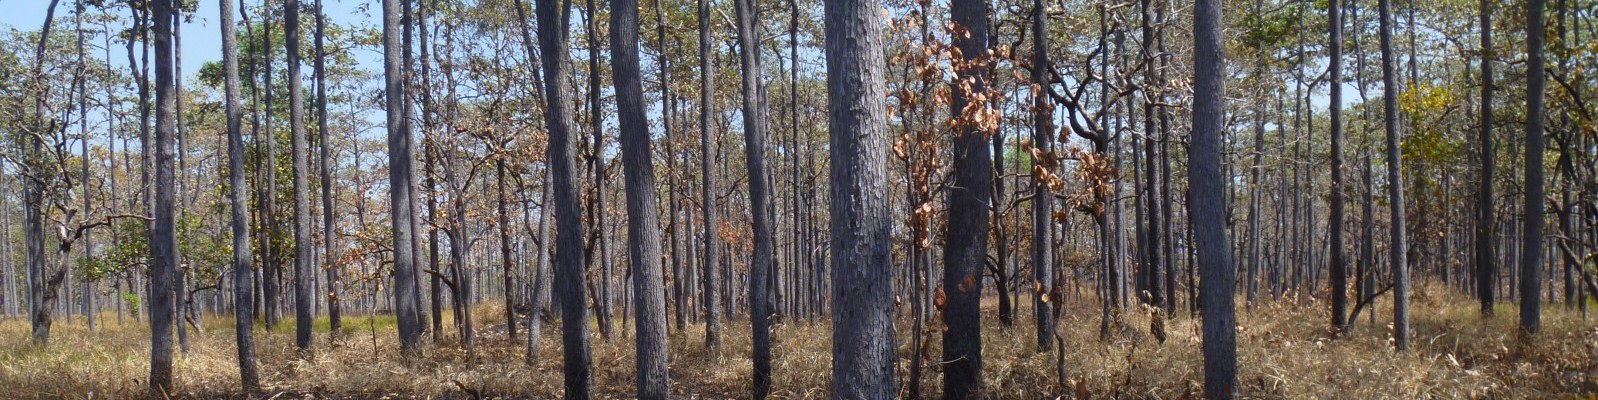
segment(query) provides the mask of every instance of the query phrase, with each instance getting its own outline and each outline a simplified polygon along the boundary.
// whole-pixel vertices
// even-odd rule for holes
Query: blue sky
[[[182,24],[182,68],[186,80],[192,77],[203,63],[220,60],[221,49],[218,0],[198,0],[198,9],[191,20]],[[41,27],[51,0],[0,0],[0,27],[25,31],[37,30]],[[382,22],[375,16],[380,7],[380,2],[376,0],[324,0],[324,8],[330,22],[374,26]],[[71,27],[75,0],[60,0],[56,10],[56,28]],[[355,54],[363,68],[377,70],[381,68],[381,55],[374,51]],[[126,67],[125,49],[114,42],[112,50],[112,61],[114,65]],[[113,12],[126,17],[128,11],[121,1],[114,1]],[[262,0],[244,0],[251,5],[257,5]],[[314,4],[314,0],[300,0],[306,4]],[[310,27],[305,27],[304,34],[311,34]],[[278,2],[283,0],[266,0]]]

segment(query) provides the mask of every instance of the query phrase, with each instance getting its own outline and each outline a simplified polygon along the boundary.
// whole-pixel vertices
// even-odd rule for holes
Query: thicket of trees
[[[147,323],[152,327],[151,396],[173,392],[172,359],[202,315],[233,315],[243,391],[259,391],[251,320],[274,328],[292,306],[297,349],[307,356],[342,332],[341,315],[393,314],[405,356],[420,357],[450,335],[474,350],[473,304],[503,303],[510,337],[525,333],[531,363],[544,325],[559,319],[567,398],[593,397],[591,340],[629,336],[636,342],[639,398],[665,398],[672,392],[667,334],[704,322],[704,346],[721,352],[722,334],[747,329],[753,340],[751,393],[761,399],[771,390],[773,324],[831,318],[833,396],[853,398],[920,397],[928,362],[940,366],[946,398],[983,394],[982,326],[1014,326],[1030,305],[1036,352],[1067,349],[1058,325],[1067,302],[1096,303],[1101,334],[1144,328],[1163,342],[1168,318],[1202,318],[1206,397],[1238,396],[1235,312],[1273,301],[1298,301],[1328,310],[1330,329],[1349,335],[1375,302],[1392,301],[1394,346],[1407,348],[1414,282],[1432,282],[1476,296],[1484,316],[1515,300],[1523,334],[1538,333],[1543,301],[1583,308],[1598,289],[1598,106],[1591,104],[1598,49],[1592,0],[1504,1],[1279,0],[1174,2],[755,0],[714,1],[382,0],[379,21],[330,19],[321,1],[123,1],[51,0],[39,26],[0,32],[0,298],[0,313],[30,321],[33,342],[47,347],[53,322]],[[182,72],[182,26],[218,17],[222,55],[187,75]],[[896,342],[894,318],[912,319],[911,344]],[[896,377],[896,348],[911,346],[907,378]],[[1127,327],[1123,314],[1152,312],[1152,327]],[[327,316],[333,336],[313,336],[312,320]],[[936,335],[943,353],[923,351]],[[995,316],[980,305],[996,297]]]

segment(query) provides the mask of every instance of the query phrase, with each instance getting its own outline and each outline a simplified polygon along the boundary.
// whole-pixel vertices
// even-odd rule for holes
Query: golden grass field
[[[1353,333],[1335,339],[1327,327],[1324,302],[1286,300],[1239,314],[1239,359],[1243,394],[1248,398],[1285,399],[1557,398],[1592,397],[1598,391],[1598,314],[1587,319],[1561,305],[1545,304],[1544,332],[1529,341],[1517,335],[1515,307],[1503,303],[1496,318],[1482,319],[1470,297],[1429,286],[1414,296],[1412,351],[1393,352],[1389,336],[1390,308],[1378,306],[1375,326],[1363,316]],[[546,324],[537,366],[523,365],[524,341],[506,338],[501,309],[487,304],[473,313],[480,317],[478,349],[470,357],[453,338],[427,345],[424,358],[408,361],[399,355],[391,318],[348,318],[343,341],[329,344],[324,320],[318,326],[317,347],[311,359],[300,359],[293,348],[291,319],[272,332],[256,331],[265,398],[556,398],[561,392],[558,326]],[[1056,380],[1055,355],[1036,353],[1027,306],[1014,328],[1000,328],[991,309],[984,316],[984,379],[991,398],[1040,399],[1085,394],[1092,398],[1191,398],[1201,393],[1202,367],[1196,322],[1182,313],[1168,323],[1169,339],[1162,345],[1146,332],[1151,317],[1144,312],[1127,312],[1122,330],[1101,341],[1096,301],[1078,302],[1061,323],[1067,388]],[[0,398],[122,398],[142,396],[148,368],[148,328],[131,322],[118,327],[112,315],[97,332],[88,332],[82,321],[57,321],[49,347],[30,345],[26,320],[0,320]],[[724,350],[718,355],[704,349],[702,324],[670,333],[672,390],[684,398],[747,398],[749,373],[747,321],[728,322]],[[827,398],[830,369],[830,323],[791,320],[774,328],[774,399]],[[178,398],[240,398],[231,318],[215,315],[204,320],[205,331],[191,334],[192,351],[177,362]],[[593,340],[595,390],[604,398],[627,398],[634,380],[631,337]],[[908,382],[911,329],[907,319],[898,328],[901,357],[898,380]],[[923,394],[936,394],[942,377],[934,368],[923,377]],[[939,355],[937,334],[933,334],[928,354]]]

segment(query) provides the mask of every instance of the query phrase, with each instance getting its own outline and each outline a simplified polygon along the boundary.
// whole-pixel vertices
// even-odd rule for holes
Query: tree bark
[[[322,0],[316,0],[315,9],[316,14],[315,51],[318,56],[314,61],[314,73],[316,81],[318,122],[318,135],[320,139],[318,169],[320,177],[322,208],[323,266],[326,270],[327,286],[326,290],[330,336],[335,339],[340,338],[342,329],[340,295],[340,271],[337,250],[335,246],[335,215],[332,173],[332,136],[328,128],[325,62],[327,55],[324,47],[326,24],[326,17],[322,8]]]
[[[1493,142],[1493,2],[1481,0],[1479,13],[1481,18],[1481,106],[1477,129],[1477,156],[1481,163],[1481,170],[1477,171],[1477,219],[1477,235],[1473,253],[1477,259],[1477,301],[1481,303],[1481,315],[1493,315],[1493,278],[1497,276],[1497,256],[1494,252],[1494,239],[1497,235],[1493,214],[1493,175],[1494,171],[1493,158],[1496,153]]]
[[[710,7],[707,0],[697,0],[699,47],[700,81],[699,128],[700,132],[701,196],[701,209],[705,227],[704,248],[705,260],[702,278],[706,300],[705,308],[706,330],[705,342],[707,348],[720,352],[720,330],[721,288],[718,274],[719,238],[716,211],[716,188],[713,170],[714,156],[712,149],[711,116],[714,105],[713,99],[715,66],[711,56]]]
[[[562,315],[563,366],[565,399],[586,399],[591,396],[592,386],[591,370],[583,264],[583,228],[580,213],[573,158],[572,107],[567,93],[570,77],[565,65],[569,54],[570,2],[559,0],[536,0],[535,7],[542,68],[544,73],[545,122],[549,132],[549,142],[545,152],[552,178],[557,227],[556,238],[556,267]]]
[[[1342,9],[1340,0],[1328,0],[1327,14],[1330,27],[1328,36],[1329,58],[1329,97],[1331,182],[1328,200],[1330,211],[1329,219],[1330,269],[1332,327],[1342,330],[1347,324],[1347,273],[1344,244],[1344,195],[1343,160],[1342,89]]]
[[[172,331],[174,327],[174,298],[170,295],[178,264],[177,241],[174,229],[174,164],[173,138],[176,126],[174,84],[175,80],[172,59],[172,32],[174,8],[171,0],[156,0],[153,4],[156,101],[154,143],[155,184],[154,191],[154,219],[151,225],[149,244],[151,252],[150,302],[152,342],[149,387],[151,397],[169,397],[173,391]]]
[[[1520,266],[1521,279],[1520,328],[1527,334],[1537,334],[1540,330],[1540,309],[1543,277],[1539,276],[1542,270],[1544,257],[1543,234],[1545,222],[1544,163],[1544,124],[1545,120],[1544,95],[1546,77],[1544,73],[1545,62],[1544,51],[1546,36],[1545,15],[1545,0],[1531,0],[1526,3],[1527,9],[1527,87],[1526,91],[1527,107],[1525,127],[1526,135],[1524,180],[1525,184]]]
[[[1194,6],[1195,66],[1193,117],[1193,131],[1189,156],[1190,198],[1188,205],[1191,223],[1195,232],[1198,267],[1203,275],[1200,284],[1203,307],[1202,336],[1202,350],[1204,358],[1205,397],[1213,399],[1237,398],[1238,390],[1234,296],[1235,269],[1232,261],[1231,244],[1226,231],[1226,181],[1221,172],[1221,138],[1225,113],[1223,92],[1225,84],[1222,8],[1223,0],[1198,0]]]
[[[765,156],[767,137],[767,111],[759,57],[760,49],[755,0],[735,0],[741,65],[741,83],[746,159],[754,240],[754,254],[750,264],[749,285],[750,314],[753,345],[753,398],[764,399],[769,394],[771,387],[771,354],[770,323],[773,315],[771,281],[774,266],[771,194],[768,186],[770,182]]]
[[[242,114],[239,97],[240,87],[238,68],[237,47],[234,30],[234,12],[231,0],[218,0],[221,18],[221,32],[225,87],[229,189],[232,242],[233,246],[235,335],[242,390],[246,393],[255,393],[261,390],[253,339],[253,300],[250,292],[253,267],[250,242],[249,222],[247,216],[248,199],[246,190],[243,141],[241,128]]]
[[[310,171],[308,160],[308,144],[304,124],[302,87],[300,70],[299,25],[299,0],[285,0],[285,43],[287,63],[287,78],[289,86],[289,107],[292,144],[291,154],[293,167],[294,215],[293,231],[295,244],[294,268],[295,326],[295,341],[297,349],[303,353],[309,351],[312,343],[312,325],[314,317],[311,306],[313,299],[311,264],[313,262],[308,179],[305,175]]]
[[[1033,39],[1031,79],[1033,86],[1033,120],[1032,145],[1034,149],[1032,180],[1032,228],[1033,232],[1031,245],[1033,277],[1035,283],[1032,295],[1036,330],[1036,345],[1040,352],[1051,352],[1056,321],[1049,303],[1055,288],[1052,274],[1055,263],[1053,259],[1054,249],[1052,194],[1048,187],[1047,175],[1053,166],[1054,106],[1045,91],[1051,84],[1048,73],[1054,71],[1048,54],[1049,43],[1046,8],[1044,0],[1031,0],[1031,34]]]
[[[610,45],[620,127],[619,136],[625,176],[626,205],[628,214],[628,245],[636,311],[637,394],[640,399],[665,399],[668,395],[669,381],[667,363],[669,356],[664,291],[656,186],[649,128],[643,96],[638,47],[640,25],[637,0],[611,0]]]
[[[404,116],[405,82],[401,51],[401,29],[400,3],[409,0],[383,0],[383,27],[385,92],[391,216],[391,228],[393,232],[394,273],[392,289],[395,313],[402,352],[419,356],[421,329],[417,314],[417,297],[415,281],[415,259],[413,255],[414,215],[411,172],[414,159],[409,121]]]
[[[1396,74],[1394,70],[1395,60],[1392,49],[1392,18],[1390,0],[1380,0],[1379,5],[1381,59],[1384,84],[1384,117],[1387,145],[1386,149],[1390,217],[1391,223],[1389,234],[1389,261],[1394,277],[1394,343],[1397,350],[1402,351],[1408,348],[1409,319],[1408,313],[1410,282],[1406,256],[1408,252],[1405,222],[1405,207],[1403,193],[1403,177],[1401,165],[1400,136],[1398,129],[1399,110],[1397,104],[1398,91]]]
[[[887,169],[888,132],[883,45],[879,3],[857,0],[825,2],[825,43],[831,160],[831,246],[833,317],[832,395],[837,398],[881,399],[894,397],[897,389],[894,377],[896,347],[893,323],[894,302],[890,230],[893,220],[889,215]]]
[[[943,334],[944,392],[947,398],[967,399],[981,396],[982,359],[980,301],[983,284],[982,274],[988,250],[989,214],[991,203],[993,174],[990,150],[986,144],[986,129],[974,118],[964,112],[974,100],[983,109],[988,76],[989,6],[987,2],[976,0],[955,0],[951,5],[952,20],[956,30],[953,41],[963,55],[955,63],[968,63],[956,70],[959,83],[952,85],[951,112],[958,122],[959,130],[953,146],[954,185],[948,193],[949,213],[945,234],[943,287],[947,300],[943,313],[947,328]]]

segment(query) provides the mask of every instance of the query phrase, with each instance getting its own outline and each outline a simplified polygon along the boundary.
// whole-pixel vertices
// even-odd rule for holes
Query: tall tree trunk
[[[831,256],[834,305],[832,391],[834,398],[893,398],[897,388],[894,376],[896,346],[893,323],[894,296],[892,283],[891,230],[892,220],[889,215],[887,169],[888,134],[883,44],[878,4],[870,1],[850,0],[825,2],[825,42],[831,158]]]
[[[513,250],[514,243],[511,236],[509,201],[506,185],[507,170],[505,160],[506,155],[502,155],[495,159],[498,215],[498,228],[503,282],[505,314],[508,337],[514,341],[517,331],[517,320],[516,309],[518,304],[513,276],[513,271],[517,271]]]
[[[1480,162],[1478,177],[1474,255],[1476,266],[1476,293],[1483,316],[1494,315],[1495,291],[1494,278],[1498,274],[1493,240],[1496,235],[1495,209],[1492,182],[1495,169],[1494,163],[1495,151],[1492,137],[1493,111],[1492,107],[1494,78],[1492,66],[1494,57],[1492,39],[1492,1],[1481,0],[1479,4],[1481,60],[1480,59],[1481,78],[1480,107],[1478,116],[1477,155]]]
[[[599,47],[597,22],[599,7],[594,0],[587,0],[587,9],[584,17],[587,49],[587,97],[589,116],[588,122],[593,130],[590,165],[594,175],[594,194],[592,198],[591,217],[598,244],[597,258],[592,259],[598,264],[599,274],[594,301],[599,334],[602,339],[607,340],[611,337],[614,323],[612,308],[613,297],[611,287],[613,283],[611,262],[609,252],[609,236],[605,231],[608,226],[606,222],[607,208],[605,204],[608,179],[606,156],[604,145],[604,119],[600,96]]]
[[[253,338],[253,300],[250,292],[253,267],[250,242],[249,223],[246,215],[248,204],[246,190],[243,141],[241,128],[242,114],[239,96],[240,88],[238,69],[237,47],[234,30],[234,12],[231,0],[217,0],[220,5],[222,50],[225,85],[229,192],[233,256],[235,335],[242,390],[246,393],[256,393],[261,389]]]
[[[421,328],[417,314],[417,287],[415,283],[415,260],[413,256],[414,214],[411,173],[414,159],[409,119],[405,118],[405,84],[401,42],[401,26],[400,3],[409,0],[383,0],[383,31],[386,114],[391,217],[394,281],[392,288],[395,312],[402,351],[414,355],[420,355]]]
[[[154,134],[155,156],[154,219],[151,225],[149,244],[151,252],[150,306],[152,339],[149,384],[149,397],[168,397],[173,391],[172,330],[174,326],[174,313],[173,296],[169,295],[178,265],[177,244],[174,228],[174,165],[173,138],[176,127],[174,81],[174,66],[172,60],[172,32],[174,8],[171,0],[156,0],[152,6],[154,25],[156,108],[156,128]]]
[[[741,83],[746,159],[754,240],[754,254],[750,264],[749,287],[750,315],[753,345],[753,398],[764,399],[769,394],[771,387],[771,359],[770,324],[773,313],[770,281],[774,267],[772,216],[770,182],[765,156],[767,137],[767,112],[759,58],[760,47],[755,0],[735,0],[741,65]]]
[[[1545,0],[1530,0],[1527,4],[1527,87],[1526,91],[1527,107],[1525,127],[1526,136],[1524,181],[1525,185],[1520,267],[1521,278],[1520,327],[1527,335],[1540,332],[1540,306],[1543,277],[1539,276],[1543,266],[1544,250],[1543,242],[1545,198],[1544,187],[1544,124],[1545,120],[1544,95],[1546,77],[1544,73],[1545,62],[1544,53],[1546,30],[1544,13]]]
[[[667,144],[665,155],[668,173],[666,189],[668,194],[667,211],[669,215],[669,225],[668,229],[671,251],[672,286],[675,320],[675,328],[679,331],[686,329],[687,312],[689,308],[685,290],[687,289],[682,260],[682,250],[680,243],[684,235],[679,223],[680,207],[678,184],[679,171],[676,166],[679,154],[672,135],[673,114],[675,107],[675,100],[670,89],[670,63],[667,54],[666,28],[667,22],[661,0],[655,0],[657,45],[660,49],[659,58],[659,73],[661,100],[664,117],[662,125],[664,138]]]
[[[1329,56],[1329,97],[1331,181],[1328,200],[1330,208],[1329,224],[1330,260],[1329,277],[1332,295],[1332,327],[1340,329],[1347,325],[1347,275],[1343,234],[1345,225],[1344,216],[1343,140],[1341,112],[1342,108],[1342,13],[1341,0],[1329,0],[1327,12],[1330,27],[1328,36]]]
[[[610,26],[611,53],[620,127],[621,154],[624,168],[628,219],[628,245],[636,311],[637,394],[640,399],[665,399],[668,395],[669,381],[667,363],[669,357],[664,292],[664,273],[660,264],[661,252],[656,187],[649,129],[643,96],[638,50],[640,24],[637,0],[612,0]]]
[[[1398,91],[1396,74],[1394,70],[1395,60],[1392,48],[1392,18],[1390,0],[1380,0],[1379,5],[1380,46],[1382,55],[1384,117],[1387,145],[1387,167],[1390,217],[1391,221],[1388,253],[1394,280],[1394,346],[1401,351],[1408,349],[1409,318],[1408,313],[1410,282],[1406,256],[1408,252],[1405,222],[1405,207],[1403,193],[1403,178],[1401,165],[1400,136],[1398,129],[1399,110],[1397,104]]]
[[[55,295],[54,286],[48,282],[57,279],[53,276],[45,277],[48,272],[45,248],[43,210],[45,206],[44,193],[45,189],[39,179],[22,179],[24,183],[24,204],[25,260],[27,266],[29,282],[28,287],[32,341],[39,345],[47,344],[52,323],[53,304]],[[39,80],[44,79],[43,70],[46,46],[53,22],[55,9],[60,0],[51,0],[36,48],[33,69],[29,79],[37,89],[33,113],[35,126],[47,126],[44,106],[49,88]],[[36,176],[44,174],[40,160],[44,160],[42,135],[30,135],[25,153],[26,162],[22,163],[22,176]]]
[[[1221,139],[1225,114],[1223,93],[1225,84],[1222,10],[1223,0],[1198,0],[1194,6],[1195,66],[1193,113],[1193,130],[1189,158],[1190,183],[1188,209],[1197,242],[1198,268],[1202,270],[1201,292],[1203,307],[1202,348],[1204,359],[1205,397],[1213,399],[1231,399],[1238,395],[1234,294],[1235,271],[1232,260],[1232,246],[1226,231],[1226,181],[1221,172]]]
[[[704,241],[705,267],[703,271],[703,289],[705,293],[706,347],[719,353],[721,343],[720,336],[721,326],[720,311],[722,301],[718,266],[719,246],[718,221],[716,215],[716,188],[712,165],[714,161],[712,150],[711,116],[714,105],[713,95],[715,67],[711,55],[710,7],[707,0],[697,0],[700,77],[700,95],[699,114],[701,177],[701,209],[705,227]]]
[[[289,86],[289,107],[292,148],[294,207],[294,221],[293,230],[295,245],[294,270],[294,285],[296,328],[295,342],[299,352],[308,352],[311,347],[313,315],[311,304],[313,297],[311,269],[313,245],[311,236],[309,190],[306,174],[310,171],[308,160],[308,142],[304,126],[302,84],[300,71],[299,24],[299,0],[285,0],[285,43],[287,63],[287,78]]]
[[[946,397],[963,399],[980,396],[982,361],[980,302],[983,284],[982,273],[988,250],[989,215],[987,211],[991,204],[993,173],[990,164],[990,150],[986,145],[986,135],[991,133],[983,119],[964,111],[975,101],[978,114],[987,111],[985,100],[988,76],[989,6],[987,2],[976,0],[954,0],[951,5],[952,21],[956,30],[953,41],[963,55],[959,62],[971,64],[956,71],[959,83],[952,85],[951,111],[959,126],[953,149],[954,185],[948,192],[949,214],[945,234],[943,289],[947,299],[943,312],[947,327],[943,334],[944,392]]]
[[[1039,351],[1046,352],[1051,351],[1056,322],[1050,304],[1052,294],[1056,294],[1052,274],[1055,263],[1053,259],[1054,250],[1052,193],[1049,189],[1048,175],[1053,168],[1054,107],[1045,90],[1052,84],[1048,75],[1053,69],[1048,53],[1049,43],[1048,39],[1046,6],[1044,0],[1031,0],[1030,27],[1033,42],[1031,80],[1036,92],[1032,94],[1033,104],[1033,121],[1032,144],[1035,149],[1032,176],[1032,240],[1031,244],[1033,277],[1035,290],[1032,295],[1036,330],[1036,344]]]
[[[318,56],[314,61],[314,72],[316,83],[318,134],[320,139],[318,169],[320,177],[322,208],[323,266],[326,270],[327,286],[326,290],[330,336],[335,339],[340,338],[342,329],[340,295],[340,276],[339,259],[335,245],[335,216],[332,174],[332,135],[328,128],[328,119],[326,85],[325,61],[327,54],[324,47],[326,24],[326,17],[322,8],[322,0],[316,0],[315,52]]]
[[[262,225],[263,263],[262,293],[266,327],[269,331],[279,323],[282,317],[281,300],[281,281],[282,267],[276,237],[280,231],[276,205],[277,191],[277,135],[273,127],[274,117],[273,61],[275,52],[271,51],[273,18],[272,7],[267,0],[262,0],[265,11],[264,19],[263,47],[265,55],[264,80],[265,114],[265,164],[257,168],[264,171],[264,184],[258,195],[263,199],[263,217],[265,221]]]
[[[549,142],[546,148],[546,159],[550,166],[557,219],[556,267],[562,315],[563,366],[565,395],[566,399],[588,399],[592,390],[591,367],[583,269],[583,228],[580,213],[573,158],[572,107],[567,92],[570,79],[566,66],[569,49],[570,2],[559,0],[537,0],[535,7],[542,68],[544,73],[545,122],[549,132]]]

